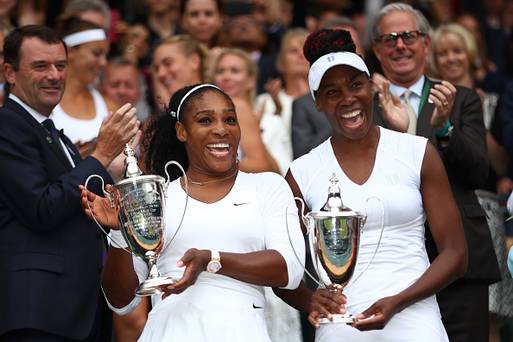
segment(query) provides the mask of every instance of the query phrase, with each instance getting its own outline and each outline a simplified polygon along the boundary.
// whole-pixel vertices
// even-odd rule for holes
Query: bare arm
[[[126,315],[119,315],[113,312],[113,325],[115,337],[117,341],[133,342],[137,341],[141,334],[143,330],[147,320],[148,313],[151,309],[151,305],[148,297],[145,297],[134,310],[130,313]]]

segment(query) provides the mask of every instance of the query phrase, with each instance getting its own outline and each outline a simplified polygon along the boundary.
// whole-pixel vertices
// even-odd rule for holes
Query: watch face
[[[207,271],[212,273],[216,273],[217,272],[221,269],[221,265],[219,261],[213,260],[209,262],[207,266]]]

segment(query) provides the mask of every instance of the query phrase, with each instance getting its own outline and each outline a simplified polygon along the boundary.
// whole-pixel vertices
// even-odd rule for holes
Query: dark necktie
[[[52,120],[51,119],[47,119],[42,122],[42,124],[50,134],[51,139],[50,143],[54,143],[58,148],[64,155],[68,161],[70,156],[74,164],[77,165],[81,159],[78,155],[71,142],[64,134],[61,130],[57,130]],[[68,150],[69,154],[64,151],[63,144],[65,145],[67,150]]]
[[[52,120],[53,119],[47,119],[42,122],[42,124],[46,129],[49,133],[52,140],[50,143],[53,143],[57,145],[59,149],[60,150],[65,154],[64,150],[63,150],[59,135],[59,131],[56,128]]]

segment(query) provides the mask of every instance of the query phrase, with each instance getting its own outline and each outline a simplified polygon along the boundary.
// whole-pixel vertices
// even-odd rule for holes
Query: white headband
[[[107,39],[104,29],[90,29],[92,30],[87,30],[75,33],[69,35],[64,37],[63,40],[68,47],[72,47],[86,43],[96,41],[101,41]]]
[[[217,89],[224,93],[220,88],[215,85],[207,83],[203,84],[200,84],[194,87],[187,92],[183,97],[180,102],[176,111],[172,111],[170,112],[171,116],[175,117],[178,122],[179,120],[180,110],[182,105],[186,99],[188,97],[194,92],[199,89],[207,87],[209,87]]]
[[[370,77],[370,73],[365,63],[361,57],[355,53],[345,51],[347,52],[334,52],[322,56],[315,61],[310,68],[308,76],[309,85],[312,96],[315,101],[314,91],[317,91],[321,82],[323,76],[329,68],[339,65],[347,65],[365,73]]]

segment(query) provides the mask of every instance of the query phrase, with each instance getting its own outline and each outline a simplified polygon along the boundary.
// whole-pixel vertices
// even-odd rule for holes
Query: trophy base
[[[140,297],[151,296],[155,294],[159,294],[163,293],[160,286],[170,285],[176,282],[173,278],[169,277],[159,277],[155,278],[147,279],[140,284],[136,292],[136,296]]]
[[[332,314],[332,320],[329,319],[324,317],[319,319],[319,323],[322,324],[341,324],[339,323],[350,324],[355,323],[357,320],[356,316],[355,316],[351,314]]]

